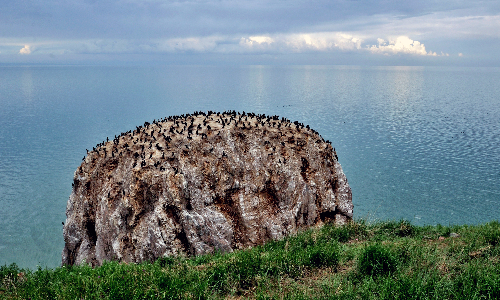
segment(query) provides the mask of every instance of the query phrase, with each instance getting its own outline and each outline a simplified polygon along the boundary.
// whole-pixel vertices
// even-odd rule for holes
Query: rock
[[[330,221],[341,225],[352,219],[353,208],[351,190],[332,146],[308,126],[276,117],[251,114],[238,114],[233,111],[220,114],[211,112],[165,118],[124,133],[112,140],[98,144],[85,158],[75,172],[72,192],[68,201],[64,229],[65,246],[62,255],[62,263],[68,265],[87,263],[98,266],[108,259],[129,262],[153,261],[162,256],[197,255],[219,251],[225,252],[261,244],[269,240],[276,240],[305,228]]]

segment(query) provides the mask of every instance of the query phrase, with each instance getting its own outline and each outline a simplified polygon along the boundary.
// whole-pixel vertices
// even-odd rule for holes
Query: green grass
[[[27,270],[18,268],[15,264],[0,267],[0,299],[228,299],[250,298],[256,299],[500,299],[500,223],[496,221],[476,226],[415,226],[406,221],[367,224],[361,220],[342,227],[327,225],[309,230],[281,241],[270,242],[262,246],[232,253],[208,255],[190,258],[162,258],[153,263],[131,264],[108,262],[100,267],[92,268],[88,266],[67,266],[50,269]]]

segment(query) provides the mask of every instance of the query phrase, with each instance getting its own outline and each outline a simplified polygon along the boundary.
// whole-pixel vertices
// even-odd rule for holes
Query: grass
[[[500,299],[500,223],[496,221],[476,226],[415,226],[406,221],[377,223],[369,225],[361,220],[342,227],[327,225],[309,230],[281,241],[276,241],[251,249],[231,253],[207,255],[190,258],[162,258],[153,263],[130,264],[109,262],[100,267],[92,268],[88,266],[65,266],[52,269],[22,270],[14,264],[0,267],[0,299],[238,299],[242,298],[259,299]]]

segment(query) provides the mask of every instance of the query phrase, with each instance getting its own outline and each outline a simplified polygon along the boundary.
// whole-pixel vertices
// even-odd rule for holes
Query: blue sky
[[[263,64],[329,64],[380,65],[443,65],[500,66],[500,1],[461,1],[457,0],[429,1],[363,1],[302,1],[296,0],[262,1],[238,1],[216,0],[196,1],[134,0],[3,0],[0,6],[0,63],[96,63]]]

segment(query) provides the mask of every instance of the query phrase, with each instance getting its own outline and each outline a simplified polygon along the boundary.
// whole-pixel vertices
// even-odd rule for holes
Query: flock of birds
[[[107,139],[93,147],[92,151],[87,150],[87,156],[81,159],[87,163],[94,162],[99,158],[112,158],[124,156],[134,156],[134,168],[138,165],[144,167],[149,164],[145,160],[154,159],[154,166],[164,169],[161,165],[161,161],[171,158],[178,152],[182,150],[187,151],[190,147],[190,141],[207,139],[209,135],[220,135],[221,130],[238,128],[243,132],[257,128],[264,130],[279,132],[280,136],[284,136],[283,132],[294,132],[294,136],[303,133],[311,134],[316,139],[316,143],[327,143],[331,145],[330,141],[326,141],[314,130],[307,125],[276,116],[270,116],[259,114],[232,111],[218,112],[208,111],[167,117],[159,120],[155,120],[151,123],[147,122],[140,126],[116,136],[111,140]],[[337,157],[334,149],[334,156]]]

